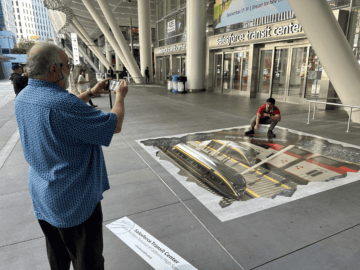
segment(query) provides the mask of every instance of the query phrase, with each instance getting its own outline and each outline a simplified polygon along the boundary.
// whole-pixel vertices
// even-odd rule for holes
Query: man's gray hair
[[[56,64],[60,69],[59,64],[62,63],[60,55],[61,48],[52,43],[45,42],[41,42],[34,45],[28,53],[26,65],[29,79],[30,78],[36,79],[40,78],[45,77],[49,74],[50,68],[52,64]]]

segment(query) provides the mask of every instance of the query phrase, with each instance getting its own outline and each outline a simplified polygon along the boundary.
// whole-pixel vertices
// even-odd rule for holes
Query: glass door
[[[312,47],[310,49],[307,70],[306,94],[306,98],[314,98],[319,97],[320,87],[322,72],[323,68],[321,63]]]
[[[215,75],[214,88],[220,90],[222,89],[222,57],[223,57],[222,53],[217,53],[219,54],[215,54]]]
[[[285,94],[287,91],[287,76],[288,72],[289,54],[289,48],[276,48],[275,50],[274,65],[272,88],[272,95],[270,95],[276,99],[283,100],[285,99]]]
[[[238,52],[240,53],[234,53],[233,68],[233,89],[236,90],[240,90],[241,84],[240,86],[241,80],[241,75],[242,57],[242,52]]]
[[[227,90],[231,89],[231,84],[230,86],[231,80],[231,67],[232,53],[225,53],[224,56],[223,67],[222,78],[223,90]]]
[[[262,94],[270,94],[270,90],[272,74],[272,70],[273,64],[272,65],[273,59],[273,50],[262,50],[260,55],[259,76],[259,81],[258,86],[259,84],[258,92]]]
[[[249,60],[249,52],[237,52],[239,53],[234,53],[233,63],[232,88],[234,90],[247,91],[248,70]]]
[[[181,76],[186,76],[186,57],[181,57]]]
[[[160,60],[159,58],[159,72],[160,70],[159,75],[160,83],[164,83],[164,76],[165,78],[164,74],[163,61],[162,57]]]
[[[292,49],[291,64],[290,73],[290,77],[288,90],[288,94],[285,101],[300,102],[304,98],[305,84],[306,81],[307,65],[308,47],[296,47]]]
[[[240,90],[243,91],[247,91],[248,74],[249,62],[249,52],[243,52],[242,66],[241,71],[241,86]]]
[[[177,57],[173,57],[172,66],[172,75],[180,75],[181,73],[180,74],[181,66],[181,57],[179,56],[175,56]]]

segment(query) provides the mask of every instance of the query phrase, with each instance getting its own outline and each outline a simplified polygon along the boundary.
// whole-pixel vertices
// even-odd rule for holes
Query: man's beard
[[[69,75],[68,75],[63,72],[63,79],[61,80],[64,84],[64,89],[66,90],[69,86]]]

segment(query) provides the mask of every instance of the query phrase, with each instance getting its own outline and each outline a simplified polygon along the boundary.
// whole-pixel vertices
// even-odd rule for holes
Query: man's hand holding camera
[[[110,82],[107,82],[111,79],[107,79],[103,80],[98,83],[91,89],[90,90],[93,95],[108,94],[111,92],[108,90],[104,90],[104,89],[107,85]]]

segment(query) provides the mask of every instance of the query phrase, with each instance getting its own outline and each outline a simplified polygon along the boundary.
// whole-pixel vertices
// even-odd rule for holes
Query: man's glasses
[[[66,66],[69,70],[71,66],[71,64],[68,60]],[[63,64],[63,63],[59,63],[60,67],[61,70],[64,65]]]

